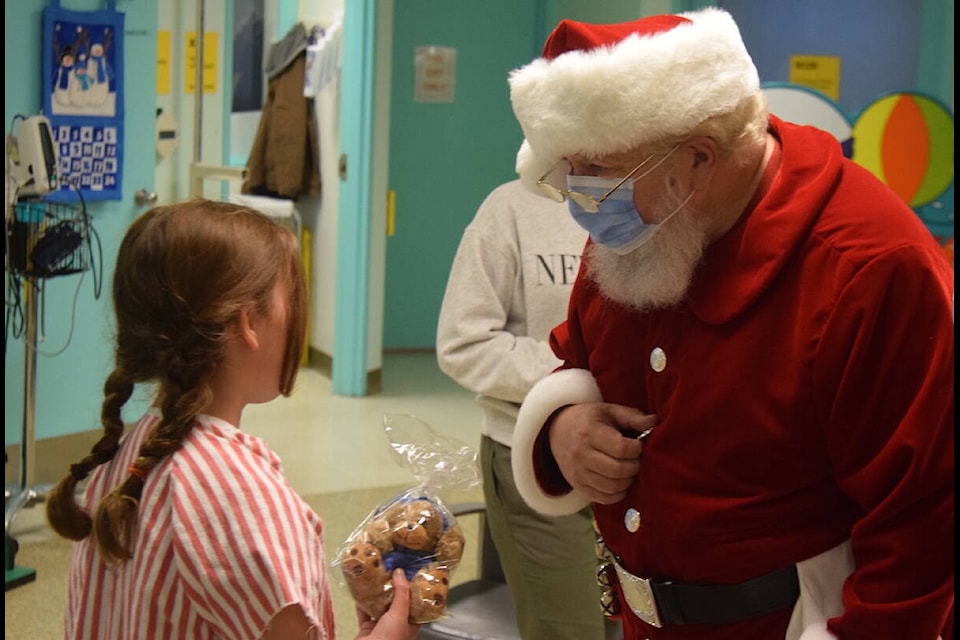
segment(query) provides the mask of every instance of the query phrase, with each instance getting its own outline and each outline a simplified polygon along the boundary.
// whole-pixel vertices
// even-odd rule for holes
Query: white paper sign
[[[453,103],[454,99],[456,60],[456,49],[449,47],[427,46],[420,46],[415,48],[415,79],[414,98],[415,102]]]

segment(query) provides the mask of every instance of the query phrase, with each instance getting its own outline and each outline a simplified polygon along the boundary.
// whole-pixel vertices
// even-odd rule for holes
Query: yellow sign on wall
[[[158,43],[156,85],[156,89],[157,95],[166,95],[170,94],[171,78],[171,32],[162,30],[158,32]]]
[[[793,55],[790,59],[789,82],[809,87],[818,90],[834,100],[839,100],[840,68],[840,60],[839,56]]]
[[[218,38],[216,32],[205,32],[204,36],[202,81],[203,85],[203,93],[208,94],[217,93],[217,69],[218,65],[217,52]],[[186,54],[185,93],[190,94],[194,93],[196,82],[196,32],[188,32],[186,40]]]

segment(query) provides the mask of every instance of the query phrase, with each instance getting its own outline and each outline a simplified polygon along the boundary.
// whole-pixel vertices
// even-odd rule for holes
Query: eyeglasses
[[[610,189],[598,198],[572,190],[562,189],[553,185],[546,181],[547,177],[555,170],[553,168],[539,178],[536,184],[542,193],[556,202],[560,203],[569,198],[588,213],[598,213],[599,205],[629,180],[657,154],[653,154],[646,158]],[[683,143],[678,143],[655,164],[635,179],[640,180],[658,167]]]

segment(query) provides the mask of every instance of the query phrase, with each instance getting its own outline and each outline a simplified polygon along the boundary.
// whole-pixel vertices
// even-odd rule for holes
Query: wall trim
[[[310,367],[319,371],[332,381],[333,361],[333,357],[323,352],[316,349],[311,346],[308,353],[308,363]],[[366,391],[363,395],[372,395],[382,392],[382,367],[378,369],[367,371],[366,382]]]

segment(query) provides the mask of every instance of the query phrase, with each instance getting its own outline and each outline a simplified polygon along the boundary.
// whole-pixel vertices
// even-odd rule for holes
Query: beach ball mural
[[[916,92],[894,92],[880,97],[862,110],[855,120],[853,130],[855,141],[853,160],[866,168],[889,186],[910,205],[938,241],[950,264],[954,265],[954,127],[952,114],[947,107],[932,97]]]
[[[811,125],[832,134],[841,144],[845,156],[851,158],[853,150],[853,136],[851,122],[837,103],[828,96],[814,89],[793,83],[773,82],[763,84],[762,89],[768,103],[769,111],[783,120],[798,124]]]
[[[852,120],[830,96],[814,89],[788,82],[769,82],[762,85],[770,112],[787,121],[815,126],[832,134],[842,146],[844,155],[867,169],[895,191],[915,212],[939,242],[949,262],[953,265],[954,207],[954,136],[953,115],[947,107],[932,97],[916,92],[906,91],[883,95],[871,103]]]
[[[870,171],[889,186],[913,208],[919,208],[932,203],[952,186],[954,174],[954,128],[952,115],[946,107],[933,98],[916,92],[897,92],[880,97],[862,110],[855,120],[853,130],[855,142],[853,160]]]

